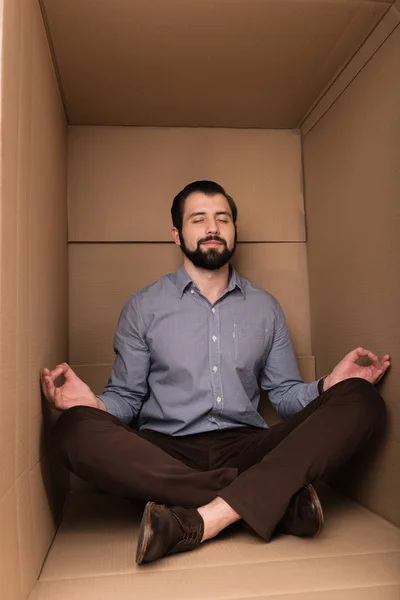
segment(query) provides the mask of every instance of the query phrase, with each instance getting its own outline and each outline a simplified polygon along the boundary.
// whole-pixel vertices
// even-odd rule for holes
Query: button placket
[[[220,369],[221,361],[220,334],[220,321],[218,308],[212,306],[210,317],[210,326],[209,330],[210,340],[209,346],[210,350],[210,360],[211,376],[213,396],[214,399],[213,404],[212,413],[217,415],[222,413],[223,403],[222,381]]]

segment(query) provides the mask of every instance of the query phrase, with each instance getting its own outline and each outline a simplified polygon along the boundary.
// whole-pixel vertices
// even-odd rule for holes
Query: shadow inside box
[[[106,492],[98,491],[94,492],[73,492],[69,497],[65,505],[61,521],[62,525],[67,526],[69,530],[101,532],[109,528],[124,530],[128,526],[137,529],[139,526],[145,505],[146,504],[113,495]]]
[[[337,510],[339,506],[342,506],[346,499],[344,498],[334,491],[334,489],[324,481],[319,480],[313,484],[313,486],[318,495],[325,515],[333,513]]]
[[[347,504],[348,504],[349,499],[335,492],[333,488],[323,481],[319,480],[312,485],[317,493],[321,503],[324,515],[324,519],[328,518],[330,520],[335,513],[339,513],[341,508]],[[242,520],[240,520],[221,532],[218,537],[224,539],[234,536],[239,532],[245,532],[248,534],[252,535],[257,539],[264,543],[254,530]],[[277,531],[274,531],[273,538],[281,537],[283,534]]]
[[[134,500],[124,497],[120,497],[101,490],[97,489],[90,491],[76,491],[71,494],[65,508],[63,520],[73,524],[78,529],[82,523],[85,523],[85,529],[96,530],[100,525],[101,528],[118,525],[122,528],[128,523],[135,528],[139,527],[145,506],[147,501]],[[318,481],[314,485],[321,502],[325,517],[329,518],[342,506],[346,499],[333,491],[331,487],[324,482]],[[218,537],[225,540],[229,539],[241,533],[249,535],[262,541],[252,528],[241,519],[222,531]],[[276,533],[274,537],[280,535]]]

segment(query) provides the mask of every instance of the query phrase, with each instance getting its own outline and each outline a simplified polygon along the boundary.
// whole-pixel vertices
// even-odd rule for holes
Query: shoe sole
[[[317,510],[319,527],[316,533],[314,534],[315,536],[321,533],[324,523],[324,518],[322,506],[319,499],[318,495],[315,490],[313,486],[310,483],[306,486],[313,500],[316,510]]]
[[[153,502],[148,502],[145,507],[140,526],[138,542],[137,547],[136,558],[136,562],[138,565],[142,564],[148,545],[150,538],[152,534],[151,519],[151,515],[152,509],[155,503]]]

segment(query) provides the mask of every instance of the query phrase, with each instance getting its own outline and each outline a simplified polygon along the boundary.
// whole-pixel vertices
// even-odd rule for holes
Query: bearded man
[[[388,354],[379,359],[371,350],[355,348],[323,379],[310,383],[302,382],[282,308],[272,295],[239,276],[229,263],[237,247],[236,204],[220,185],[210,181],[197,181],[186,186],[175,198],[172,205],[173,239],[183,252],[183,265],[175,272],[132,295],[123,307],[114,340],[115,360],[108,385],[99,397],[64,363],[42,373],[43,391],[54,408],[64,411],[53,430],[53,446],[64,465],[79,476],[112,493],[147,502],[140,527],[136,559],[138,564],[154,561],[166,555],[194,549],[240,519],[267,542],[275,531],[302,536],[316,536],[323,527],[323,511],[312,483],[332,467],[337,468],[370,439],[385,417],[384,403],[374,387],[390,365]],[[260,384],[283,421],[269,428],[258,412]],[[369,357],[371,366],[358,366],[359,357]],[[66,382],[57,388],[54,381],[63,374]]]

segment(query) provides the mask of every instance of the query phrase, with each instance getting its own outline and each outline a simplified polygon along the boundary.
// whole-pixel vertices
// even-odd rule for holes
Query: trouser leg
[[[61,415],[52,432],[52,444],[56,455],[67,468],[82,478],[94,483],[103,490],[133,499],[148,500],[190,507],[197,507],[210,501],[237,476],[237,469],[233,467],[223,467],[209,471],[200,471],[186,465],[124,425],[118,419],[103,411],[88,407],[73,407]]]
[[[267,540],[271,537],[273,531],[283,516],[292,497],[299,489],[321,477],[327,469],[339,467],[362,445],[368,441],[376,427],[383,423],[385,412],[384,402],[372,385],[361,379],[349,379],[334,386],[314,401],[302,411],[284,423],[259,434],[260,441],[257,445],[255,438],[247,457],[244,452],[237,461],[233,457],[224,464],[231,466],[236,465],[243,472],[244,462],[256,462],[241,474],[219,494],[260,536]]]

